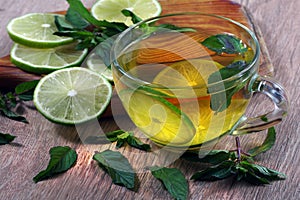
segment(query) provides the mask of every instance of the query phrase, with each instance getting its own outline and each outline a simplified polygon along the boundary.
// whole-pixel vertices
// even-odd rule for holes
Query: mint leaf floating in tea
[[[77,155],[76,151],[67,146],[61,147],[63,146],[58,146],[50,149],[49,154],[50,152],[50,160],[46,169],[42,171],[37,175],[33,178],[34,182],[36,183],[40,181],[44,180],[57,174],[60,173],[64,172],[71,168],[75,163],[77,159]]]
[[[13,141],[13,140],[17,137],[9,134],[5,134],[0,132],[0,145],[3,145],[8,144]]]
[[[216,34],[218,35],[214,35],[207,38],[202,42],[200,43],[209,49],[216,52],[218,54],[226,53],[229,54],[238,54],[243,53],[247,51],[247,47],[243,42],[243,41],[238,38],[234,37],[236,36],[225,34]]]
[[[154,166],[153,167],[149,167],[151,172],[153,176],[162,182],[167,190],[175,199],[179,199],[182,200],[187,199],[188,195],[188,185],[187,181],[181,171],[175,168],[170,168]]]
[[[112,179],[113,183],[114,183],[118,185],[124,186],[129,189],[134,189],[137,184],[137,177],[132,167],[128,161],[126,157],[125,157],[119,152],[117,152],[109,150],[106,150],[102,152],[98,152],[94,154],[93,159],[98,162],[98,164],[101,168],[105,170]]]
[[[232,96],[245,86],[245,81],[239,80],[241,79],[230,81],[223,81],[239,73],[244,69],[247,67],[247,63],[244,61],[237,61],[211,74],[208,79],[208,93],[211,94],[210,106],[212,110],[217,112],[221,112],[228,108],[231,103]]]
[[[268,129],[268,131],[267,136],[262,144],[263,145],[261,145],[249,150],[248,153],[253,157],[259,154],[267,151],[272,148],[275,143],[276,137],[276,131],[274,127],[272,127]]]

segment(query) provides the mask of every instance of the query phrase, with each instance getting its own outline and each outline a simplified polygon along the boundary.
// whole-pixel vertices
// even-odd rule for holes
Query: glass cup
[[[147,19],[130,27],[117,37],[112,48],[112,66],[115,88],[125,110],[136,127],[151,140],[161,146],[176,149],[198,150],[205,145],[217,141],[225,135],[240,135],[264,130],[280,122],[287,112],[288,106],[286,91],[272,78],[258,75],[260,47],[255,34],[245,26],[235,21],[221,16],[199,13],[178,13]],[[248,118],[244,115],[252,97],[255,92],[267,95],[274,104],[274,109],[270,112],[260,116]]]

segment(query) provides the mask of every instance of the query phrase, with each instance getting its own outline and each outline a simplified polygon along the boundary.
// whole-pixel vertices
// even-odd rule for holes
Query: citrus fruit
[[[27,46],[31,47],[40,48],[50,48],[58,46],[69,43],[73,41],[73,39],[69,37],[62,37],[52,34],[58,30],[54,22],[56,14],[36,13],[31,13],[11,20],[7,26],[7,30],[9,35],[14,42]],[[61,14],[57,16],[62,16]]]
[[[111,69],[106,66],[103,62],[101,58],[95,53],[93,53],[88,56],[87,61],[86,63],[88,68],[100,74],[108,80],[111,81],[113,81],[113,78]]]
[[[34,92],[34,103],[38,111],[51,121],[63,124],[75,124],[85,122],[98,117],[106,108],[110,101],[112,93],[112,86],[107,80],[97,73],[85,68],[77,67],[70,68],[59,70],[47,75],[40,80]]]
[[[45,49],[32,48],[18,44],[15,44],[11,50],[11,55],[10,53],[12,63],[24,70],[35,73],[48,73],[60,69],[72,66],[79,66],[87,54],[87,50],[75,50],[76,43],[72,43],[58,47]]]
[[[120,10],[127,9],[131,11],[135,14],[142,19],[146,19],[151,17],[158,16],[161,12],[161,7],[157,0],[99,0],[92,6],[91,11],[92,15],[97,19],[100,20],[104,20],[116,22],[123,22],[128,25],[132,24],[131,20],[129,17],[125,17],[121,12],[122,11]]]
[[[218,70],[224,67],[220,64],[211,60],[197,59],[186,60],[177,62],[168,66],[159,73],[153,80],[153,84],[158,84],[170,89],[174,92],[177,97],[194,97],[207,96],[207,87],[208,79],[209,75]]]
[[[150,139],[157,143],[165,145],[174,146],[188,146],[193,138],[195,133],[195,129],[193,124],[189,118],[181,111],[175,106],[166,100],[160,97],[147,95],[142,90],[138,89],[134,91],[130,89],[125,89],[118,93],[121,99],[124,106],[132,120],[138,128],[144,132]]]

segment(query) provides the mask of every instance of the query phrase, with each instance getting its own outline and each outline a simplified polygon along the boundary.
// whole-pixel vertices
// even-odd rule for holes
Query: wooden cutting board
[[[273,75],[273,67],[271,62],[269,56],[265,43],[260,30],[258,26],[256,26],[251,15],[247,10],[247,9],[236,3],[234,3],[228,0],[175,0],[171,1],[161,0],[160,2],[162,6],[163,14],[169,13],[182,12],[193,11],[206,13],[215,14],[227,17],[239,22],[245,25],[255,32],[261,46],[260,69],[259,73],[262,75]],[[9,61],[11,60],[8,54],[7,56],[0,58],[0,88],[13,88],[18,84],[22,82],[31,80],[40,79],[40,75],[33,74],[25,72],[19,69]],[[189,27],[189,24],[184,25]],[[58,13],[65,13],[63,11]]]

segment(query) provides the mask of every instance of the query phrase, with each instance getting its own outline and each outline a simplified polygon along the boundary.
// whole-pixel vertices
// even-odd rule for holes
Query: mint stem
[[[237,162],[240,163],[241,161],[241,156],[242,152],[240,142],[239,137],[237,137],[235,138],[236,142],[236,144],[237,150],[236,148],[237,154]]]

